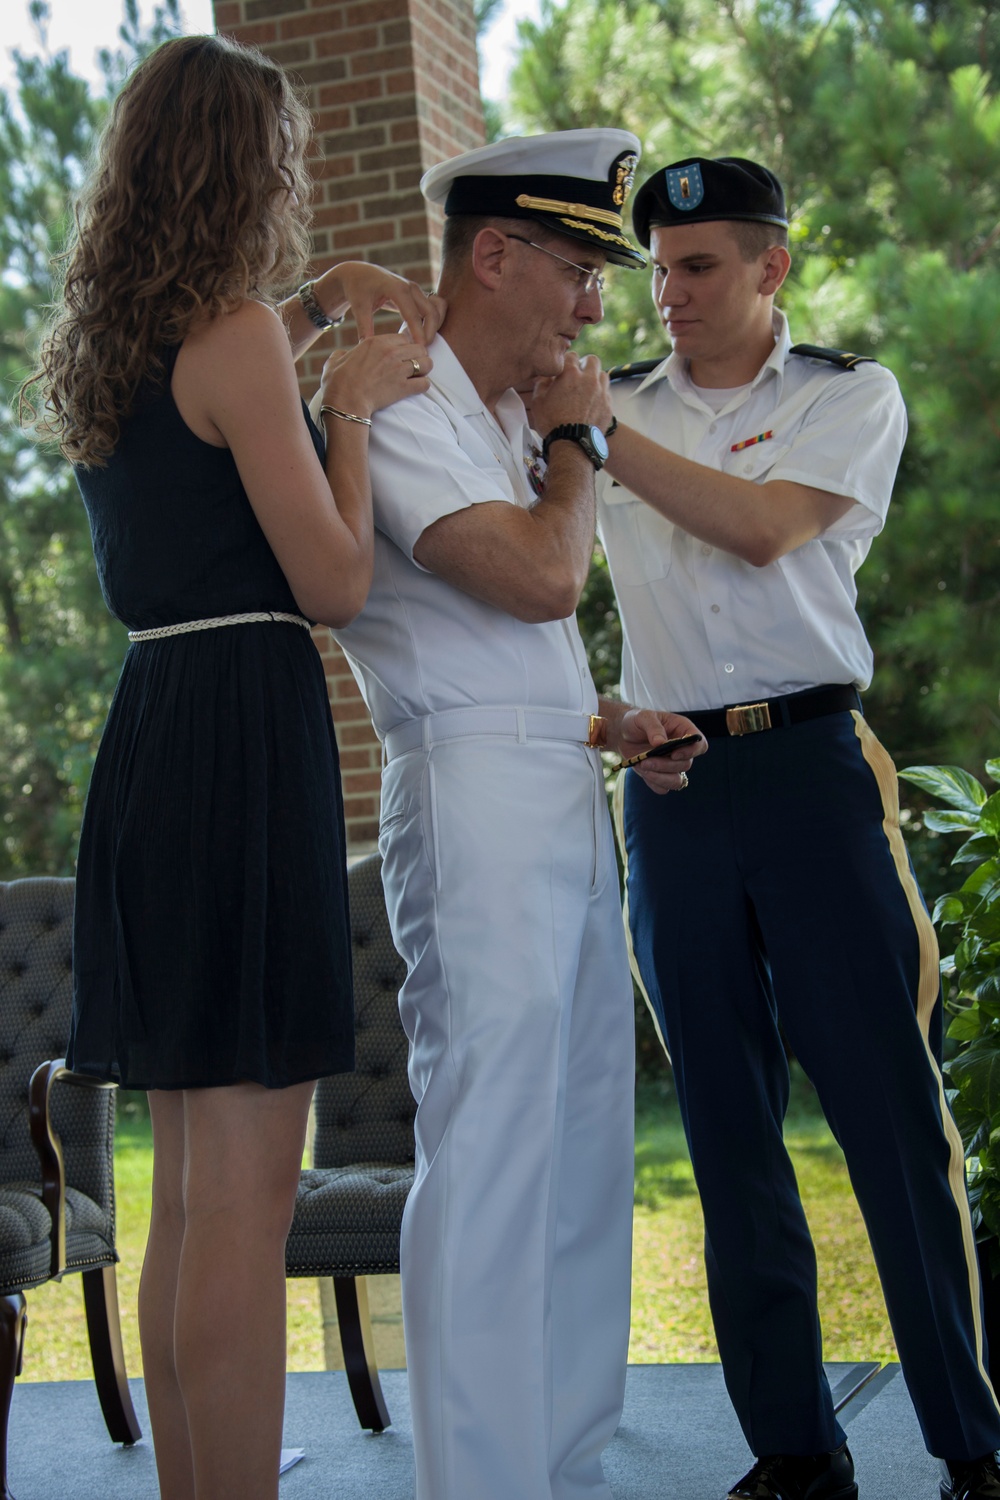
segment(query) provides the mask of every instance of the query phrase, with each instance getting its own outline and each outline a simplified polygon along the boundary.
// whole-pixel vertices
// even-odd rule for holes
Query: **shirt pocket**
[[[493,485],[513,504],[523,504],[515,488],[510,475],[501,456],[490,443],[467,423],[463,423],[457,431],[458,446],[487,480],[489,485]]]
[[[607,487],[601,498],[600,530],[615,588],[639,585],[665,578],[670,570],[673,545],[674,526],[626,488],[616,485]]]

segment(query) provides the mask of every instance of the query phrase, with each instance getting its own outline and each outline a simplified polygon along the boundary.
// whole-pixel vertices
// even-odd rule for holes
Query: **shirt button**
[[[734,664],[730,663],[725,663],[724,669],[727,674],[731,674],[735,671]]]
[[[720,608],[717,604],[713,604],[711,607],[712,612],[717,614],[720,612]]]
[[[753,467],[752,463],[746,462],[743,466],[743,472],[748,473],[752,472]]]
[[[718,426],[718,422],[713,422],[710,426],[708,430],[710,434],[715,434],[717,430]]]
[[[712,553],[713,549],[710,545],[706,544],[701,546],[701,551],[703,555],[707,556]]]

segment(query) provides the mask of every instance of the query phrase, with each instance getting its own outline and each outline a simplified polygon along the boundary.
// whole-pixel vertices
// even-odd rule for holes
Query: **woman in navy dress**
[[[308,118],[279,68],[259,54],[213,36],[168,41],[140,65],[117,100],[79,208],[61,305],[43,343],[38,387],[46,403],[45,422],[78,472],[105,599],[131,637],[88,795],[78,866],[72,1068],[149,1091],[154,1143],[153,1210],[138,1306],[146,1388],[163,1500],[272,1500],[276,1496],[284,1394],[285,1251],[314,1079],[353,1066],[352,1000],[340,780],[324,679],[308,622],[344,625],[361,609],[371,580],[373,536],[366,447],[372,411],[427,387],[425,341],[435,332],[441,309],[411,283],[361,262],[336,267],[276,308],[270,295],[299,277],[306,255]],[[322,435],[302,406],[292,360],[350,304],[363,336],[355,349],[331,356],[322,375]],[[409,333],[373,337],[373,311],[389,302],[401,311]]]

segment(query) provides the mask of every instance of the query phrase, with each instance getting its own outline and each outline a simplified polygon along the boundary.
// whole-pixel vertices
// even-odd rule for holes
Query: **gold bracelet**
[[[370,428],[372,424],[371,418],[364,417],[343,411],[328,405],[323,405],[320,409],[320,416],[332,415],[343,420],[356,423]]]

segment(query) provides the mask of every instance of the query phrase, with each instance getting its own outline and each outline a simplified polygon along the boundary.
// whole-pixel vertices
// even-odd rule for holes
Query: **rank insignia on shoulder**
[[[609,369],[607,373],[610,380],[644,377],[659,366],[667,356],[665,354],[652,359],[640,361],[636,361]]]
[[[790,347],[790,353],[828,362],[843,370],[853,370],[859,364],[869,362],[878,363],[874,356],[863,356],[846,351],[822,346],[801,343]]]

